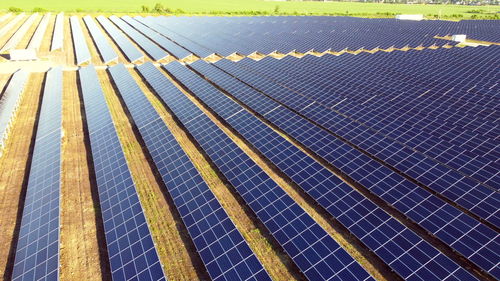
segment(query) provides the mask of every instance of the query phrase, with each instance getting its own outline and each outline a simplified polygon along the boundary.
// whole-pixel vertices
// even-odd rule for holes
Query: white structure
[[[30,49],[14,49],[10,50],[10,60],[13,61],[27,61],[36,60],[38,59],[35,48],[34,50],[33,48]]]
[[[452,35],[452,41],[458,42],[462,43],[466,41],[466,35],[464,34],[455,34],[457,35]]]
[[[403,14],[401,15],[396,15],[396,19],[401,20],[409,20],[420,21],[424,19],[423,15],[421,14]]]

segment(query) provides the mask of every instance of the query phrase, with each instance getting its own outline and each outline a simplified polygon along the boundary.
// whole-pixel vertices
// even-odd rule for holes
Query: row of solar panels
[[[6,52],[10,50],[15,49],[24,37],[27,36],[27,33],[34,23],[37,22],[38,17],[38,13],[35,13],[28,17],[1,48],[0,52]],[[42,43],[43,37],[48,26],[51,14],[47,12],[39,22],[28,44],[27,49],[33,49],[38,50]],[[63,48],[63,21],[64,15],[61,13],[56,16],[56,21],[54,27],[54,31],[51,48],[51,51]],[[15,17],[0,29],[0,37],[12,30],[19,22],[23,21],[25,17],[24,12]],[[1,19],[6,20],[11,16],[10,15],[6,15]]]

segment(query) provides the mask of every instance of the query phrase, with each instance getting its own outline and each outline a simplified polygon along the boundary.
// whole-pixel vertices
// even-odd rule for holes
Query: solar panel
[[[370,275],[318,224],[279,186],[213,122],[151,64],[146,64],[138,69],[145,75],[144,69],[149,69],[148,74],[143,76],[178,118],[222,173],[234,187],[264,225],[283,248],[306,277],[312,280],[344,279],[349,280],[371,280]],[[175,73],[175,77],[183,82],[187,87],[191,86],[185,81],[191,81],[185,74],[187,69],[178,63],[166,65],[167,70]]]
[[[123,65],[117,65],[109,69],[113,79],[135,122],[168,191],[172,197],[178,211],[210,276],[214,280],[271,280],[267,273],[259,262],[246,242],[189,159],[168,129],[168,128]]]
[[[13,122],[17,113],[17,109],[20,103],[25,84],[29,76],[29,73],[21,70],[14,73],[9,83],[2,96],[0,96],[0,156],[2,155],[3,149],[6,141],[9,135],[10,129]]]
[[[104,94],[100,86],[97,74],[93,66],[89,66],[78,70],[80,79],[86,114],[93,160],[102,216],[111,272],[113,280],[166,280],[137,192],[136,187],[133,180],[120,142],[105,100]]]
[[[266,115],[267,119],[301,142],[336,167],[373,192],[407,216],[435,235],[454,249],[468,258],[478,266],[491,274],[500,274],[495,269],[496,260],[500,260],[494,250],[498,246],[498,236],[495,231],[452,206],[396,173],[340,140],[332,138],[330,134],[323,132],[311,124],[306,124],[297,115],[288,113],[283,109],[273,111]],[[306,110],[314,109],[310,105]],[[269,94],[276,91],[269,89]]]
[[[135,62],[135,61],[143,59],[143,54],[124,36],[122,32],[111,23],[106,17],[102,16],[98,16],[97,19],[98,21],[108,34],[113,40],[124,54],[131,63]]]
[[[0,36],[2,37],[8,32],[20,21],[24,18],[25,15],[26,14],[22,13],[18,15],[13,19],[11,20],[5,25],[0,29]]]
[[[86,43],[79,21],[79,17],[75,16],[71,16],[70,19],[72,36],[73,40],[73,44],[76,58],[76,65],[80,65],[87,62],[90,62],[91,58],[90,52]]]
[[[23,38],[31,26],[38,16],[38,13],[34,13],[26,20],[5,44],[0,51],[1,52],[10,51],[8,50],[15,49],[16,47]]]
[[[160,34],[161,27],[155,24],[144,24],[141,17],[134,17],[134,19],[128,16],[123,16],[122,19],[128,23],[136,29],[148,37],[177,58],[180,59],[185,59],[193,54]]]
[[[101,31],[91,17],[87,15],[83,19],[86,25],[94,42],[95,43],[103,61],[106,64],[112,61],[118,60],[118,56],[106,39]]]
[[[140,33],[128,24],[121,19],[115,16],[110,16],[109,19],[115,24],[126,34],[142,48],[153,60],[158,61],[167,58],[168,54],[149,39]]]
[[[57,280],[59,269],[59,232],[61,157],[62,119],[61,121],[62,105],[62,68],[52,68],[47,74],[33,153],[21,223],[16,249],[12,280],[18,281],[23,280]]]
[[[37,50],[40,48],[46,29],[47,29],[51,14],[47,12],[43,17],[34,33],[33,37],[31,39],[27,48],[28,49],[33,49]]]
[[[51,47],[50,51],[58,50],[63,48],[64,32],[63,26],[64,22],[64,13],[62,12],[58,14],[57,14],[54,26],[53,35],[51,43]]]

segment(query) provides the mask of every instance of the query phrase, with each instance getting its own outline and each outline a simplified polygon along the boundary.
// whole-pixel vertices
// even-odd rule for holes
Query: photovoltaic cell
[[[371,280],[370,275],[318,224],[246,154],[214,123],[179,90],[152,65],[148,63],[138,68],[148,82],[179,119],[208,155],[253,211],[308,279],[313,280]],[[188,70],[181,65],[177,63],[168,65],[166,69],[185,82],[182,72]]]
[[[92,38],[98,49],[102,59],[105,64],[118,59],[118,56],[109,43],[102,32],[98,27],[91,17],[87,15],[83,19],[89,31]]]
[[[78,71],[80,79],[86,114],[93,160],[99,194],[100,208],[103,220],[111,272],[113,280],[166,280],[139,198],[118,137],[95,70],[93,66],[89,66]]]
[[[113,79],[127,106],[157,168],[174,202],[202,260],[211,278],[218,281],[227,280],[271,280],[268,275],[211,191],[158,114],[123,65],[118,65],[109,69]]]
[[[54,68],[47,72],[46,80],[34,148],[19,235],[17,243],[12,279],[16,281],[27,280],[58,280],[59,260],[59,230],[61,159],[62,115],[62,68]]]
[[[86,43],[79,21],[79,17],[75,16],[71,16],[70,19],[72,36],[73,40],[73,44],[76,58],[76,65],[80,65],[87,62],[90,62],[91,58],[90,52]]]
[[[124,34],[105,17],[101,15],[97,17],[97,20],[125,55],[129,61],[133,63],[133,62],[143,59],[143,54],[126,38]]]

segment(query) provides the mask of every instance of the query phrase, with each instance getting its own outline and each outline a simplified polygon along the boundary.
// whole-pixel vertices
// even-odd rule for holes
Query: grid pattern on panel
[[[250,113],[243,111],[224,119],[296,183],[373,251],[404,279],[437,280],[453,279],[470,280],[475,278],[414,233],[346,184],[340,179],[271,129]],[[232,77],[206,62],[199,61],[190,65],[196,70],[241,101],[263,115],[277,109],[280,105],[263,97]],[[235,107],[241,107],[213,87],[206,86],[211,89],[212,94],[206,94],[203,100],[209,106],[219,99],[226,99]],[[202,79],[191,78],[191,83],[206,84],[207,82]]]
[[[64,13],[60,12],[56,17],[53,33],[52,37],[51,46],[50,50],[52,51],[56,50],[61,49],[63,48],[64,30],[63,26],[64,22]]]
[[[101,15],[96,18],[98,21],[108,34],[118,46],[125,55],[130,62],[134,62],[138,60],[143,59],[143,55],[125,36],[120,30],[116,27],[105,17]]]
[[[367,272],[343,249],[296,203],[219,128],[198,108],[157,69],[151,64],[146,64],[140,68],[149,69],[146,79],[159,95],[175,114],[241,196],[289,255],[302,272],[311,280],[330,279],[360,280],[371,279]],[[165,69],[174,73],[175,77],[184,83],[191,80],[185,76],[187,69],[179,64],[169,64]]]
[[[206,267],[209,274],[213,280],[270,280],[269,276],[255,256],[246,242],[189,159],[154,109],[123,65],[110,68],[110,72],[135,122],[153,160],[177,208],[193,242]]]
[[[174,56],[179,59],[183,59],[189,57],[192,53],[180,46],[170,40],[163,35],[161,31],[162,27],[154,23],[150,24],[144,22],[142,17],[136,16],[133,21],[130,17],[122,17],[125,21],[144,34],[161,46]]]
[[[4,145],[9,135],[11,125],[16,115],[18,106],[19,106],[21,100],[24,87],[29,76],[29,73],[21,70],[14,73],[7,87],[4,92],[0,97],[0,157],[2,154]]]
[[[34,13],[26,20],[5,44],[0,51],[0,52],[4,52],[13,49],[17,48],[16,47],[23,38],[31,26],[38,16],[38,13]]]
[[[267,113],[266,118],[310,148],[345,173],[379,196],[425,228],[485,270],[494,275],[500,274],[495,269],[499,259],[494,250],[498,245],[499,236],[491,229],[451,206],[399,175],[333,136],[312,125],[284,108]],[[274,88],[269,88],[269,93],[275,92]]]
[[[398,53],[388,56],[381,53],[374,56],[347,56],[336,59],[328,56],[322,61],[307,57],[304,61],[289,58],[279,62],[265,60],[257,64],[246,59],[240,63],[290,88],[305,98],[319,103],[316,107],[324,107],[323,111],[332,111],[327,118],[318,118],[325,124],[330,118],[341,119],[343,123],[329,122],[328,127],[351,139],[364,148],[404,172],[411,173],[411,167],[407,167],[397,156],[402,154],[425,159],[425,166],[431,165],[425,173],[411,175],[421,182],[441,192],[449,192],[452,199],[459,200],[468,207],[474,207],[474,197],[470,203],[456,195],[469,191],[486,192],[484,184],[499,191],[500,173],[496,155],[500,150],[495,144],[495,119],[494,114],[497,102],[493,95],[498,91],[497,78],[500,70],[494,66],[500,63],[497,46],[429,51],[420,52]],[[394,154],[378,151],[360,140],[362,134],[375,134],[391,144],[390,151],[398,151]],[[458,177],[459,183],[453,186],[462,189],[457,193],[443,188],[433,181],[448,174],[454,178]],[[420,69],[411,76],[403,70],[410,68]],[[453,75],[445,75],[458,66],[459,70]],[[304,72],[294,70],[298,64]],[[333,84],[326,82],[334,79],[338,82]]]
[[[95,170],[108,253],[113,280],[166,280],[144,213],[119,140],[95,70],[93,65],[79,70],[79,75],[81,83],[88,124],[93,161]]]
[[[153,42],[142,34],[121,19],[115,16],[110,16],[109,19],[142,48],[152,59],[156,61],[164,59],[168,57],[168,54],[164,50],[159,47]]]
[[[34,33],[33,37],[31,39],[27,48],[28,49],[33,49],[37,50],[40,48],[43,38],[43,37],[48,26],[51,14],[47,12],[43,17]]]
[[[27,280],[58,280],[59,256],[59,219],[60,197],[61,143],[62,132],[61,128],[62,98],[62,71],[59,67],[47,72],[42,104],[33,154],[21,224],[17,245],[12,279],[16,281]],[[41,124],[50,123],[45,127]]]
[[[374,131],[370,131],[366,126],[350,120],[344,116],[328,109],[315,101],[292,92],[288,89],[250,71],[239,67],[235,64],[228,61],[222,61],[215,64],[229,73],[257,88],[277,100],[303,114],[334,132],[348,139],[355,144],[385,161],[414,178],[424,183],[429,187],[484,219],[498,226],[500,224],[499,211],[495,207],[500,201],[498,194],[487,188],[474,182],[455,171],[436,162],[422,154],[411,149],[403,146]],[[259,71],[267,71],[273,67],[268,67]]]
[[[71,16],[70,19],[73,42],[75,53],[77,66],[86,62],[90,62],[91,58],[90,52],[86,43],[81,26],[79,22],[79,17],[75,16]]]
[[[83,19],[89,31],[91,36],[97,47],[104,63],[108,63],[118,59],[118,56],[109,43],[102,32],[98,27],[94,21],[91,16],[85,16]]]

